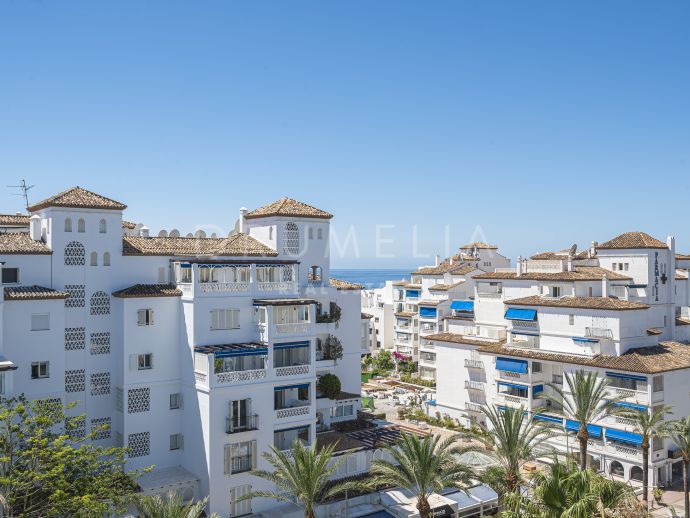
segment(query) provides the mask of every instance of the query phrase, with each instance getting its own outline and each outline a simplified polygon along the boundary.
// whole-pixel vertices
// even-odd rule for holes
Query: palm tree
[[[683,484],[684,496],[685,518],[690,518],[690,498],[688,476],[688,470],[690,463],[690,417],[685,417],[674,422],[671,436],[673,441],[680,450],[683,466]]]
[[[305,447],[299,440],[295,440],[291,449],[287,452],[281,451],[271,446],[271,451],[262,454],[272,467],[274,471],[254,470],[251,474],[269,481],[276,485],[276,491],[254,491],[241,497],[240,500],[244,500],[259,497],[275,499],[279,501],[295,503],[303,508],[305,518],[315,518],[315,507],[326,500],[343,493],[349,489],[358,489],[361,485],[354,482],[329,483],[329,479],[337,470],[344,458],[333,460],[333,454],[336,444],[317,448],[316,442],[310,447]]]
[[[516,409],[508,407],[502,410],[490,406],[486,406],[481,409],[488,421],[487,425],[480,424],[478,429],[468,435],[481,442],[502,468],[505,479],[505,488],[507,492],[516,491],[522,480],[521,473],[522,465],[536,457],[535,448],[555,429],[550,422],[534,420],[534,415],[540,415],[539,411],[535,412],[532,416],[528,416],[523,407]]]
[[[473,475],[472,469],[457,462],[456,456],[465,450],[453,445],[459,436],[452,436],[444,440],[439,436],[428,436],[421,438],[415,434],[401,433],[401,441],[397,444],[383,448],[392,456],[393,462],[377,459],[372,462],[371,474],[376,484],[401,487],[417,495],[417,502],[416,506],[421,518],[431,518],[433,514],[428,499],[433,492],[452,487],[463,490],[470,481]]]
[[[556,394],[544,394],[544,397],[554,402],[556,406],[561,406],[566,417],[579,422],[579,429],[577,433],[577,438],[579,442],[580,456],[580,469],[584,470],[587,466],[587,446],[590,435],[587,428],[588,424],[598,421],[607,415],[620,412],[617,404],[625,398],[610,395],[607,390],[610,382],[605,378],[599,378],[596,373],[579,370],[573,374],[567,372],[565,377],[570,394],[566,396],[562,386],[551,383],[547,384]]]
[[[204,515],[204,510],[206,506],[208,498],[186,505],[183,502],[183,498],[178,492],[170,491],[165,499],[158,495],[150,496],[136,496],[134,502],[138,515],[142,518],[199,518]],[[220,518],[215,512],[210,518]]]
[[[642,442],[641,446],[643,458],[643,501],[647,508],[648,502],[649,483],[648,479],[649,469],[649,452],[652,439],[655,438],[667,437],[671,434],[673,423],[665,420],[666,414],[671,414],[671,407],[665,405],[656,408],[651,411],[632,410],[622,412],[623,416],[634,420],[634,431],[642,437]]]
[[[512,493],[506,496],[505,511],[500,515],[505,518],[559,518],[563,517],[576,518],[589,518],[597,516],[622,516],[620,510],[629,507],[630,501],[634,499],[634,494],[629,486],[621,482],[607,479],[590,469],[580,470],[573,461],[562,463],[555,457],[546,472],[538,472],[533,476],[531,485],[533,489],[530,494]]]

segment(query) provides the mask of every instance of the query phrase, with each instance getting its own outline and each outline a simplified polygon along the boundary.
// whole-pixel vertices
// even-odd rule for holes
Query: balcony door
[[[251,410],[251,399],[243,399],[241,400],[235,400],[230,402],[230,421],[232,430],[236,430],[249,427],[249,418]]]

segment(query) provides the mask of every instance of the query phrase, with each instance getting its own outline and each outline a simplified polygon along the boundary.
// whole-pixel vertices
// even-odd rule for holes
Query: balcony
[[[470,380],[465,380],[465,388],[471,390],[484,391],[485,389],[485,385],[483,382]]]
[[[482,413],[483,406],[481,403],[469,402],[465,402],[465,407],[467,411],[478,413]]]
[[[264,296],[268,294],[293,295],[298,294],[297,269],[297,264],[267,264],[263,265],[251,264],[211,263],[179,262],[174,265],[176,282],[185,297],[222,295],[226,296],[235,294],[242,295],[252,294],[258,296]]]
[[[465,359],[464,363],[466,368],[480,369],[484,369],[484,362],[480,360],[470,359]]]
[[[257,326],[260,342],[268,343],[274,340],[286,338],[294,336],[299,337],[313,334],[313,324],[307,320],[302,322],[292,323],[274,323],[276,324],[258,323]]]
[[[230,460],[231,468],[231,472],[233,475],[239,473],[252,471],[253,467],[253,455],[244,455],[242,456],[233,456]]]
[[[194,358],[194,372],[196,383],[208,386],[210,381],[211,386],[246,383],[267,379],[268,372],[266,367],[268,355],[268,350],[265,345],[252,343],[236,344],[200,346],[195,347]]]
[[[535,336],[520,334],[516,332],[511,332],[511,341],[505,345],[509,347],[532,349],[540,349],[540,336]]]
[[[631,389],[608,386],[608,392],[614,397],[623,397],[625,402],[630,402],[639,404],[648,405],[649,397],[647,391],[639,391]]]
[[[258,414],[253,414],[251,415],[243,416],[236,419],[226,418],[226,433],[231,434],[254,430],[258,430],[259,426]]]
[[[498,397],[497,397],[499,404],[510,407],[515,408],[523,407],[528,409],[529,403],[529,399],[507,394],[498,394]]]
[[[311,412],[311,404],[305,405],[279,409],[275,411],[275,417],[277,421],[286,420],[294,418],[304,418],[309,416]]]
[[[606,339],[613,339],[613,335],[612,330],[608,328],[594,327],[585,327],[585,337],[589,338]]]

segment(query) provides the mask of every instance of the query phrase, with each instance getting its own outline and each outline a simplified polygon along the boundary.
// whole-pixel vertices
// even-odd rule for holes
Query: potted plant
[[[662,497],[664,493],[663,489],[659,487],[655,487],[652,491],[652,493],[653,497],[657,504],[660,504],[661,502]]]

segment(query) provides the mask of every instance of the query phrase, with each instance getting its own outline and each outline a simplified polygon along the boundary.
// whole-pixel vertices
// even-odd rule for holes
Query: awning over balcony
[[[418,290],[408,290],[410,289],[406,290],[406,297],[419,297],[420,295],[420,291]]]
[[[474,301],[455,300],[451,303],[450,310],[470,312],[474,311]]]
[[[273,350],[279,350],[299,348],[305,348],[310,346],[310,341],[300,341],[298,342],[292,342],[278,343],[273,345]]]
[[[616,402],[618,403],[614,403],[614,406],[642,412],[646,412],[648,407],[644,405],[622,402]]]
[[[419,313],[420,317],[433,318],[437,317],[437,309],[434,307],[420,307],[419,309]]]
[[[594,338],[576,337],[572,337],[572,340],[577,343],[598,343],[600,339]]]
[[[528,390],[528,386],[524,385],[516,384],[506,382],[502,382],[500,381],[496,384],[499,386],[518,389],[519,390]]]
[[[313,299],[298,299],[283,298],[279,299],[253,299],[253,306],[283,306],[300,305],[304,305],[317,304],[318,302]]]
[[[537,317],[537,311],[532,309],[509,308],[505,313],[505,318],[509,320],[530,321],[535,321]]]
[[[198,353],[209,354],[214,354],[214,358],[222,358],[238,356],[266,355],[268,354],[268,350],[266,346],[262,344],[250,343],[240,343],[236,344],[195,346],[194,351]]]
[[[525,374],[528,372],[528,361],[501,357],[497,357],[496,362],[496,370]]]
[[[647,377],[630,374],[611,372],[606,372],[607,377],[623,379],[641,381],[647,381]]]
[[[589,424],[586,427],[586,428],[590,436],[594,438],[602,438],[602,427],[597,425]],[[578,432],[582,423],[572,420],[566,420],[565,428],[569,431]]]
[[[536,420],[546,421],[555,423],[560,424],[562,425],[563,419],[559,417],[542,414],[538,414],[533,416],[533,419]]]
[[[606,439],[633,445],[636,446],[640,446],[642,443],[642,436],[639,434],[624,431],[620,430],[607,428],[605,433]]]
[[[521,331],[511,330],[511,333],[514,335],[527,336],[539,336],[539,333],[533,333],[525,332]]]
[[[297,384],[284,386],[280,386],[274,387],[274,391],[279,391],[293,389],[309,388],[311,384],[309,383],[304,383],[302,384]]]
[[[307,425],[299,425],[301,426],[297,426],[278,430],[274,430],[274,434],[298,430],[308,429],[311,427]]]

